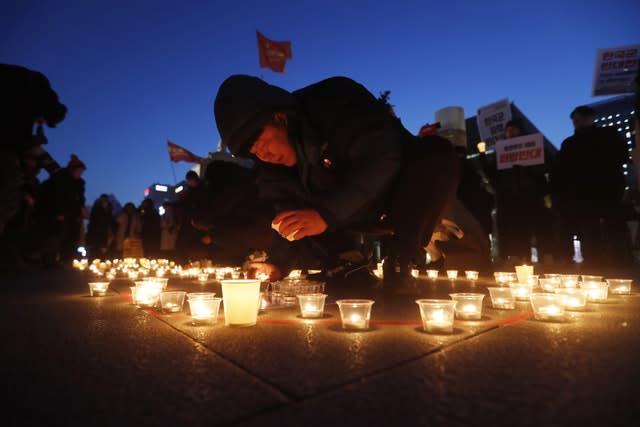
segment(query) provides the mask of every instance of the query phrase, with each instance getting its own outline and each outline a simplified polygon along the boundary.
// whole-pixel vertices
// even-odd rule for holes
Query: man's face
[[[592,126],[594,121],[594,117],[590,115],[588,115],[574,114],[572,118],[573,126],[574,124],[574,129],[578,130]]]
[[[296,165],[297,159],[295,151],[289,142],[286,127],[279,127],[271,125],[266,125],[261,133],[258,137],[250,150],[250,152],[263,162],[282,165],[290,167]]]
[[[187,185],[192,188],[193,188],[197,187],[198,183],[198,180],[193,178],[188,178],[186,181]]]

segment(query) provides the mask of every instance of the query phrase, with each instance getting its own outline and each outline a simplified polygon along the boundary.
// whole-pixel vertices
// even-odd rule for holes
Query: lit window
[[[625,171],[623,173],[625,176],[629,174],[627,173],[629,172]]]
[[[617,115],[616,113],[616,117],[619,117],[620,116],[619,112]]]
[[[628,166],[626,163],[621,166],[626,169]]]
[[[625,136],[628,138],[631,138],[631,132],[626,132]]]
[[[631,188],[629,186],[625,186],[625,190],[629,190]]]
[[[162,206],[161,205],[158,209],[159,215],[161,216],[165,214],[165,208]]]
[[[601,121],[605,120],[607,118],[603,116],[603,117],[600,118]]]
[[[625,130],[629,130],[630,129],[628,125],[627,127],[626,125]]]
[[[611,126],[609,127],[613,126],[613,123],[609,123],[608,126]]]
[[[632,141],[628,141],[627,144],[630,145],[632,144]]]
[[[168,187],[164,185],[160,185],[158,184],[156,185],[155,186],[155,190],[161,192],[166,192],[168,191]]]
[[[617,128],[617,131],[620,132],[622,131],[622,128]]]
[[[625,118],[624,123],[626,123],[630,120],[626,119]]]
[[[633,115],[635,114],[635,110],[632,110],[630,114]]]
[[[608,119],[612,119],[613,117],[614,116],[610,115],[609,114]]]
[[[175,194],[176,193],[179,193],[184,189],[182,185],[179,186],[174,189]]]
[[[600,119],[595,119],[594,121],[596,124],[599,120]]]

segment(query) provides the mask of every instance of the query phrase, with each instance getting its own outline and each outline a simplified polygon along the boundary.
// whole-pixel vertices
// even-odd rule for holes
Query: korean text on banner
[[[596,60],[592,94],[594,96],[613,95],[629,93],[633,93],[636,89],[634,80],[640,71],[640,45],[631,45],[618,47],[602,49],[598,49],[596,55]]]
[[[492,146],[499,140],[504,138],[504,131],[506,123],[511,119],[511,107],[507,98],[505,98],[489,105],[479,108],[477,112],[477,121],[480,138],[485,142],[487,146]]]
[[[509,169],[515,165],[528,166],[544,164],[544,139],[541,133],[532,134],[508,139],[503,139],[495,143],[495,148],[498,170]]]

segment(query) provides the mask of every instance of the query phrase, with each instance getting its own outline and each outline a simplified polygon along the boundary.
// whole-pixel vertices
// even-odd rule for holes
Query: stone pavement
[[[106,297],[89,297],[86,273],[68,270],[26,272],[0,279],[5,302],[0,320],[2,341],[1,372],[5,388],[4,425],[119,426],[386,426],[390,425],[467,426],[477,425],[542,426],[640,426],[640,292],[635,281],[630,295],[611,295],[605,303],[589,303],[586,310],[571,312],[563,322],[544,322],[533,319],[529,302],[518,302],[515,310],[493,310],[486,287],[496,285],[492,277],[482,277],[477,282],[419,279],[416,287],[405,292],[369,289],[353,284],[327,289],[328,298],[324,317],[315,321],[301,318],[297,307],[272,307],[260,312],[257,326],[242,328],[226,327],[222,315],[216,324],[193,325],[188,311],[169,315],[131,305],[128,280],[114,280]],[[481,321],[455,321],[453,335],[436,335],[423,332],[416,298],[449,298],[449,292],[485,292]],[[347,297],[375,299],[370,329],[363,332],[343,331],[335,299]],[[212,291],[221,296],[220,283],[213,281],[203,285],[189,279],[170,279],[168,290]]]

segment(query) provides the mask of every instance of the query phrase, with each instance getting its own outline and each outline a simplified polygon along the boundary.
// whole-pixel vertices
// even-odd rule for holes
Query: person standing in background
[[[551,178],[553,201],[561,217],[566,236],[565,237],[567,256],[572,252],[572,236],[576,236],[581,242],[582,253],[586,265],[600,267],[625,267],[631,264],[631,247],[630,238],[624,218],[623,196],[625,184],[622,165],[627,160],[628,152],[624,141],[614,128],[606,127],[597,127],[594,122],[595,112],[593,108],[583,105],[575,108],[570,114],[575,130],[574,134],[563,141],[552,172]]]

